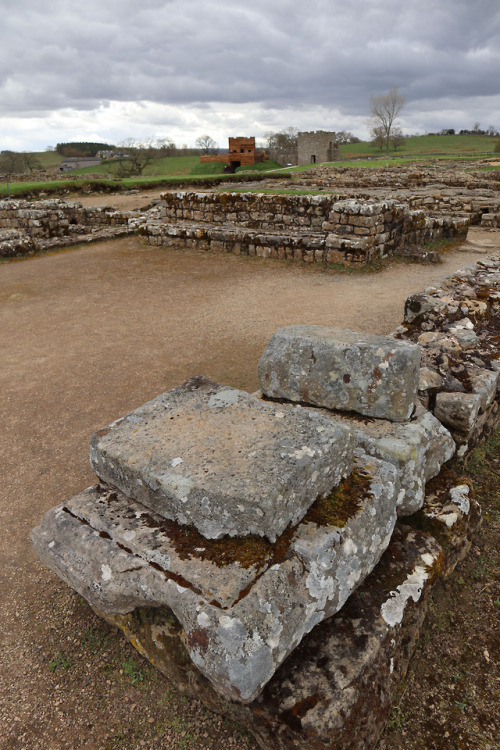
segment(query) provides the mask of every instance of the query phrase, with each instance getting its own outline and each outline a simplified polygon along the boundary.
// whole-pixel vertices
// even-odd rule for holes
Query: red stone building
[[[229,137],[229,153],[225,154],[220,154],[204,155],[200,156],[200,162],[222,162],[230,165],[233,170],[240,166],[254,165],[255,161],[255,137],[237,137],[233,138]]]

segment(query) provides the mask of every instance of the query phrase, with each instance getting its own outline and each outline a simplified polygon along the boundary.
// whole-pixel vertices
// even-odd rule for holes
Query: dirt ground
[[[235,726],[181,696],[115,632],[95,616],[85,602],[36,560],[27,538],[46,510],[95,481],[88,465],[88,444],[91,433],[149,399],[197,374],[251,391],[257,387],[256,364],[268,340],[278,327],[296,323],[333,325],[387,334],[401,322],[404,299],[479,257],[473,252],[453,252],[438,266],[395,264],[381,273],[335,274],[280,262],[149,248],[133,237],[0,264],[0,417],[1,421],[0,552],[0,749],[5,750],[86,750],[256,747],[252,739]],[[476,248],[500,244],[498,235],[478,234]]]

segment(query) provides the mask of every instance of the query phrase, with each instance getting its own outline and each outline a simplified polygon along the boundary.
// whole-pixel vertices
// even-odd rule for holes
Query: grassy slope
[[[199,162],[199,156],[184,156],[182,157],[166,157],[155,159],[151,164],[146,167],[142,176],[182,176],[190,174],[192,170]],[[112,174],[116,174],[118,166],[115,160],[104,161],[101,165],[72,171],[71,174],[81,175],[90,174],[101,174],[105,175]]]
[[[38,159],[43,169],[57,166],[62,162],[64,157],[60,154],[55,151],[45,151],[43,152],[36,152],[35,155]]]
[[[395,152],[392,148],[389,153],[401,156],[437,156],[441,154],[471,156],[488,153],[492,153],[498,138],[487,136],[422,136],[405,139],[404,143]],[[357,144],[346,144],[340,146],[341,156],[349,157],[378,156],[384,156],[384,152],[370,142],[364,142]]]

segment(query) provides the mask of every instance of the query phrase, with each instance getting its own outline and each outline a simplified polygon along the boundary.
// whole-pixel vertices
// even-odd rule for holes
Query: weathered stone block
[[[395,339],[324,326],[293,326],[278,330],[269,343],[258,365],[259,384],[263,393],[272,398],[283,398],[333,409],[350,410],[369,416],[399,421],[407,420],[411,416],[417,396],[420,358],[420,349],[417,345]]]
[[[479,413],[481,405],[481,396],[476,394],[461,393],[453,392],[441,392],[436,395],[436,399],[434,411],[435,416],[445,425],[450,428],[455,429],[463,433],[468,433],[473,427]]]
[[[407,515],[415,512],[421,508],[424,502],[426,483],[438,474],[442,466],[454,455],[456,447],[453,438],[445,427],[428,411],[417,405],[414,417],[410,421],[403,423],[395,423],[387,420],[359,419],[353,420],[346,416],[322,410],[325,415],[331,414],[330,418],[348,426],[352,431],[356,448],[360,448],[368,454],[391,464],[396,468],[399,481],[397,508],[398,515]]]
[[[297,523],[318,496],[327,494],[345,476],[350,473],[352,465],[352,439],[347,429],[334,425],[323,416],[264,403],[244,392],[213,383],[203,378],[193,378],[185,384],[163,394],[92,436],[90,453],[91,465],[98,476],[166,518],[193,525],[207,538],[255,533],[273,540],[291,523]]]
[[[194,583],[179,574],[179,559],[170,557],[169,548],[174,547],[179,558],[179,531],[165,528],[163,519],[134,501],[129,501],[112,488],[94,488],[47,513],[39,527],[32,532],[32,543],[41,559],[94,606],[112,614],[123,614],[141,606],[169,606],[183,625],[187,648],[194,663],[224,696],[246,703],[256,697],[284,659],[314,626],[340,609],[350,594],[371,571],[388,545],[396,522],[397,477],[393,466],[361,454],[356,460],[356,473],[328,498],[315,504],[297,528],[293,528],[245,574],[229,586],[223,579],[228,572],[220,561],[224,596],[218,593],[219,601],[233,601],[247,576],[254,577],[253,585],[248,585],[231,606],[223,607],[213,602],[214,579],[194,561],[184,562],[183,573],[189,576],[193,570],[197,577]],[[248,556],[251,539],[243,539],[242,552]],[[188,554],[203,557],[199,548],[195,547]],[[119,502],[118,519],[114,513],[114,502]],[[235,562],[228,575],[238,568]],[[208,592],[200,590],[208,582]]]
[[[259,697],[247,705],[228,700],[214,689],[192,662],[186,650],[182,626],[167,607],[140,609],[126,615],[113,615],[97,610],[108,622],[120,628],[142,654],[149,658],[184,694],[202,701],[208,708],[242,724],[252,733],[263,750],[361,750],[374,747],[391,707],[395,693],[404,675],[426,613],[428,597],[442,561],[442,551],[431,536],[397,525],[389,547],[373,572],[350,598],[341,611],[314,628],[284,662]]]

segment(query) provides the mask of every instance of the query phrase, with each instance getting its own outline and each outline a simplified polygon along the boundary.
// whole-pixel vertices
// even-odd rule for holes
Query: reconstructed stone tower
[[[338,159],[339,151],[335,132],[319,131],[314,131],[310,132],[299,132],[297,141],[298,143],[298,165],[331,162]]]

